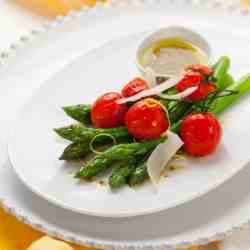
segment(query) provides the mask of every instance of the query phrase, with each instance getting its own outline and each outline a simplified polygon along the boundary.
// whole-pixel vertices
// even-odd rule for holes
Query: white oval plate
[[[138,74],[134,60],[137,47],[147,34],[143,32],[137,32],[108,42],[101,46],[79,57],[48,80],[32,97],[22,109],[14,126],[13,133],[9,141],[9,155],[15,171],[24,184],[40,196],[62,207],[76,212],[105,217],[119,217],[141,215],[156,212],[176,206],[200,196],[211,190],[231,177],[244,167],[250,159],[249,151],[250,141],[250,97],[232,108],[222,118],[222,123],[224,127],[224,131],[222,143],[218,150],[211,156],[199,159],[188,159],[183,170],[177,171],[161,181],[156,192],[153,187],[149,184],[135,190],[127,187],[117,192],[111,192],[107,186],[101,187],[93,183],[80,182],[72,177],[72,171],[76,171],[79,166],[59,161],[59,156],[66,145],[65,141],[59,139],[53,132],[52,128],[67,125],[73,122],[62,112],[61,107],[69,104],[90,103],[99,95],[107,91],[120,89],[123,84]],[[211,43],[213,48],[221,54],[228,54],[235,66],[241,66],[246,50],[250,51],[249,42],[239,36],[235,46],[235,35],[223,30],[215,35],[214,29],[203,25],[202,32]],[[250,67],[250,59],[246,58],[244,62],[244,67]],[[223,46],[226,42],[228,47]],[[234,73],[239,73],[235,69]]]

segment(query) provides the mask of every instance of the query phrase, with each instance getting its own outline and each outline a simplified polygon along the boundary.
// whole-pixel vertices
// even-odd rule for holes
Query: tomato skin
[[[217,118],[212,114],[208,112],[204,113],[194,113],[189,115],[182,121],[180,129],[180,134],[182,139],[184,143],[184,148],[187,153],[193,156],[205,156],[210,154],[214,152],[220,142],[222,135],[222,129],[220,124]]]
[[[186,68],[187,72],[189,69],[190,71],[197,72],[203,75],[204,76],[211,76],[213,74],[213,70],[209,67],[205,65],[199,64],[195,64],[193,65],[188,65]]]
[[[115,101],[122,98],[122,95],[118,93],[114,92],[108,92],[97,98],[91,109],[91,118],[92,122],[96,128],[109,128],[116,127],[120,126],[124,124],[124,118],[128,108],[126,104],[119,104]]]
[[[140,101],[131,106],[127,113],[125,117],[125,123],[128,129],[129,133],[138,139],[144,139],[146,140],[159,138],[162,134],[164,132],[168,129],[169,123],[167,118],[166,113],[161,106],[155,99],[151,98],[147,98]]]
[[[149,88],[148,83],[144,80],[141,78],[137,77],[125,85],[122,90],[122,94],[124,97],[128,97],[133,96],[144,90]]]
[[[185,98],[186,100],[195,102],[200,101],[206,99],[206,97],[216,89],[215,85],[212,83],[204,83],[204,77],[198,72],[194,72],[190,71],[185,74],[183,79],[176,85],[178,92],[181,92],[191,87],[193,87],[197,86],[198,88],[197,90],[187,97]]]

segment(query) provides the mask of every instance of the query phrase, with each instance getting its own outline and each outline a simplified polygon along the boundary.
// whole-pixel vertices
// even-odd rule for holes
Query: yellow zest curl
[[[113,136],[109,134],[105,133],[101,133],[93,137],[89,144],[89,147],[92,152],[96,154],[100,154],[104,152],[103,151],[99,151],[95,149],[93,145],[96,139],[102,136],[104,136],[108,137],[112,139],[114,145],[118,144],[117,143],[116,138]]]

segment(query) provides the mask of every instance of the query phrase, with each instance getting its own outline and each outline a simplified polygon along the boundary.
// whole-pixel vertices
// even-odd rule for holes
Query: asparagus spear
[[[228,75],[227,73],[230,67],[230,59],[226,56],[222,56],[215,65],[214,67],[214,71],[213,76],[216,80],[216,85],[219,90],[221,90],[225,89],[228,85],[227,86],[228,80],[227,82]]]
[[[168,113],[169,113],[169,119],[171,123],[172,124],[176,122],[183,117],[183,113],[184,114],[190,109],[193,104],[188,102],[176,102],[175,106],[170,109]]]
[[[98,155],[93,159],[88,162],[87,163],[84,168],[83,168],[76,174],[76,178],[81,178],[88,179],[100,173],[110,167],[113,163],[121,161],[126,162],[135,160],[143,156],[155,148],[158,144],[163,142],[165,140],[165,136],[161,138],[156,140],[147,141],[138,143],[122,144],[116,145],[103,152],[102,154]]]
[[[91,119],[90,114],[91,106],[86,104],[78,104],[80,105],[69,106],[63,107],[63,109],[67,115],[75,120],[87,125],[90,124],[91,124]]]
[[[234,83],[234,79],[231,74],[227,73],[226,75],[225,84],[226,87],[225,88],[229,86]]]
[[[73,143],[66,147],[63,153],[62,154],[59,158],[61,160],[75,160],[80,159],[84,157],[90,152],[89,145],[87,145],[84,143],[80,143],[76,142],[78,143]]]
[[[210,112],[211,112],[217,115],[224,111],[226,109],[241,98],[244,95],[250,92],[250,74],[247,74],[238,81],[231,85],[226,88],[225,91],[232,91],[237,92],[237,94],[226,96],[220,98],[214,101],[214,102],[211,106]]]
[[[73,141],[73,143],[66,147],[66,148],[59,159],[62,160],[75,160],[80,159],[84,157],[91,152],[91,141],[96,137],[94,142],[96,146],[101,146],[106,145],[113,142],[114,139],[116,143],[128,143],[133,141],[132,137],[128,135],[128,131],[124,128],[106,129],[97,129],[87,128],[82,125],[70,125],[72,126],[56,129],[55,128],[56,133],[62,137],[69,140]]]
[[[132,186],[139,184],[140,184],[145,181],[145,180],[149,178],[148,172],[147,171],[146,160],[141,162],[140,162],[137,167],[133,170],[129,178],[129,184]]]
[[[109,136],[114,138],[115,139],[125,138],[130,137],[129,133],[125,127],[114,128],[106,129],[100,129],[88,128],[80,124],[75,124],[70,126],[54,129],[54,130],[57,134],[63,138],[73,142],[91,143],[90,142],[91,140],[98,135],[102,134],[105,135],[109,135]],[[107,136],[101,136],[96,139],[96,142],[106,142],[108,138],[109,142],[110,140],[111,139]]]
[[[109,184],[112,189],[116,189],[120,188],[128,183],[128,179],[131,173],[132,173],[136,166],[135,162],[124,162],[126,163],[121,163],[119,167],[114,169],[111,176],[109,178]]]
[[[59,159],[62,160],[78,160],[83,158],[87,155],[92,152],[91,146],[90,143],[82,142],[75,142],[77,143],[72,143],[68,146],[65,149]],[[133,142],[133,141],[132,137],[123,137],[125,138],[120,138],[116,140],[116,143],[129,143]],[[99,141],[97,144],[95,141],[95,147],[108,145],[109,143],[108,139],[107,141],[102,140],[104,141]]]
[[[135,185],[137,181],[139,184],[149,177],[147,173],[146,161],[152,152],[152,150],[151,150],[138,161],[136,163],[126,164],[122,167],[118,169],[114,169],[110,178],[110,186],[114,188],[118,188],[128,183],[130,183],[130,185]]]

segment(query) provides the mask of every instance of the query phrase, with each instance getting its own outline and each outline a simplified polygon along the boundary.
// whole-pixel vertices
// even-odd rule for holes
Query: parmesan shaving
[[[153,184],[157,184],[159,182],[161,175],[167,164],[174,156],[181,147],[182,147],[183,143],[179,136],[171,131],[167,131],[167,140],[157,146],[150,156],[147,162],[147,168],[150,179],[151,180]]]

